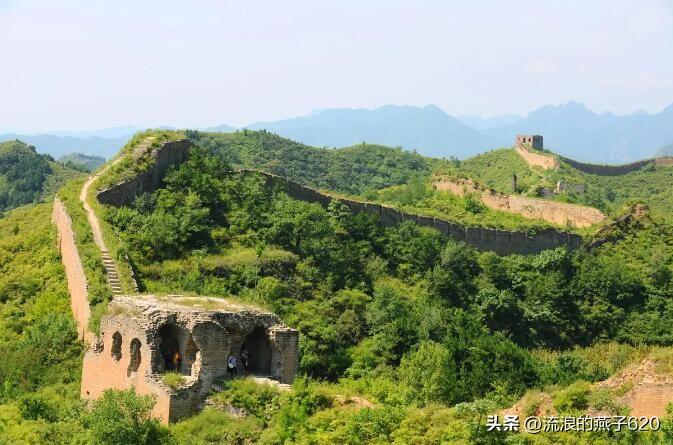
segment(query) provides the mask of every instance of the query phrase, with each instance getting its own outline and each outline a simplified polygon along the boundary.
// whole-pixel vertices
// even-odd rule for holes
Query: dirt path
[[[540,154],[529,151],[520,147],[516,147],[515,150],[524,160],[529,166],[534,167],[540,167],[545,170],[557,168],[559,165],[558,160],[554,157],[550,155]]]
[[[86,212],[88,221],[93,234],[95,243],[101,251],[101,256],[106,273],[107,280],[114,296],[123,295],[123,291],[121,285],[117,268],[113,260],[108,251],[103,238],[99,220],[94,211],[86,200],[91,186],[101,175],[109,170],[109,168],[120,160],[120,158],[96,174],[90,176],[84,184],[81,190],[79,198]]]

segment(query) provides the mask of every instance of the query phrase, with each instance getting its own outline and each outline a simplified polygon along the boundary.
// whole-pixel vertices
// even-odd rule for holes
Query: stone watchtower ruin
[[[238,364],[237,375],[247,374],[287,384],[292,382],[297,372],[298,362],[298,331],[287,326],[274,314],[245,305],[232,303],[220,298],[177,296],[158,296],[144,295],[115,297],[110,304],[107,314],[102,318],[99,337],[93,347],[86,352],[83,364],[81,394],[84,399],[97,399],[108,388],[122,389],[133,388],[140,394],[152,394],[157,401],[152,415],[166,422],[173,422],[201,410],[205,399],[228,374],[227,365],[230,357],[236,357]],[[164,378],[167,372],[178,373],[179,384],[169,384]],[[248,367],[244,369],[245,357]]]
[[[516,147],[519,148],[531,150],[532,149],[539,150],[543,150],[543,137],[540,135],[516,135]]]

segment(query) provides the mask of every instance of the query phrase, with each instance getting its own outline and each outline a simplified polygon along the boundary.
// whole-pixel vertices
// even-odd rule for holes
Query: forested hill
[[[35,148],[18,140],[0,143],[0,216],[3,211],[23,205],[39,201],[49,194],[53,193],[66,180],[81,174],[76,171],[56,163],[51,156],[36,153]]]
[[[328,149],[309,146],[286,139],[266,131],[253,131],[244,130],[232,133],[205,133],[187,130],[188,137],[194,142],[210,151],[221,155],[234,168],[252,168],[259,169],[282,176],[309,186],[353,194],[361,194],[366,191],[402,184],[417,176],[429,176],[438,164],[445,161],[426,157],[401,149],[363,143],[355,146],[337,149]]]

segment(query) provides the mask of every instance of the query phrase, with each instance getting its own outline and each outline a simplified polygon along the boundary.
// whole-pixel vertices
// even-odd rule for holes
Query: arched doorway
[[[111,355],[114,359],[114,360],[118,361],[121,359],[122,355],[121,349],[122,343],[122,337],[120,333],[119,332],[115,332],[112,337],[112,340]]]
[[[139,339],[133,338],[130,344],[130,360],[129,365],[127,371],[127,376],[130,376],[137,371],[141,362],[141,354],[140,350],[141,346]]]
[[[173,371],[178,372],[184,375],[191,375],[193,365],[196,360],[198,349],[190,333],[184,329],[174,324],[167,324],[162,326],[159,332],[160,340],[159,350],[161,355],[162,363],[161,369],[165,371]]]
[[[248,356],[248,372],[259,375],[266,376],[271,375],[271,363],[272,351],[265,328],[261,327],[257,327],[245,338],[241,347],[240,354],[243,361],[246,351]]]

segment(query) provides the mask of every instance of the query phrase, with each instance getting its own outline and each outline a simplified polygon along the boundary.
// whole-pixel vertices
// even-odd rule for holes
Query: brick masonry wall
[[[384,226],[390,226],[410,219],[423,226],[434,228],[458,241],[463,241],[480,250],[489,251],[504,255],[513,254],[534,254],[544,250],[564,246],[574,250],[581,245],[581,236],[548,228],[531,236],[526,232],[463,226],[459,224],[435,218],[401,212],[389,206],[346,199],[338,199],[354,212],[364,212],[377,215]],[[148,171],[129,181],[100,192],[97,197],[101,203],[118,206],[130,204],[137,195],[157,189],[161,184],[164,176],[171,167],[187,160],[190,144],[188,139],[165,144],[156,154],[157,160],[154,166]],[[292,198],[309,202],[315,202],[325,206],[335,198],[276,175],[254,170],[243,169],[241,174],[259,174],[264,176],[268,183],[282,187]]]
[[[132,179],[102,191],[98,193],[97,198],[101,203],[116,206],[121,206],[131,204],[137,195],[154,191],[160,187],[166,174],[172,166],[181,164],[188,159],[191,144],[187,139],[165,143],[155,154],[155,161],[148,171],[142,173]]]
[[[90,315],[90,310],[88,298],[87,281],[75,241],[75,237],[72,227],[72,222],[62,202],[57,197],[54,201],[52,216],[52,223],[56,226],[58,234],[58,248],[65,271],[67,280],[70,297],[72,314],[77,324],[80,338],[91,344],[94,340],[94,335],[89,331],[88,327]]]
[[[574,227],[588,227],[605,220],[606,216],[596,209],[585,206],[539,199],[530,198],[523,196],[502,194],[485,188],[468,179],[456,178],[445,176],[433,177],[433,185],[435,189],[463,197],[467,194],[476,194],[484,205],[492,209],[518,214],[531,219],[539,219],[561,225],[569,224]]]
[[[584,163],[567,158],[561,157],[560,159],[575,168],[585,173],[603,176],[615,176],[622,175],[642,169],[645,166],[652,163],[657,166],[664,167],[668,167],[673,166],[673,157],[661,157],[642,160],[627,164],[617,165],[603,165]]]
[[[580,247],[582,240],[579,235],[552,229],[546,229],[532,235],[521,231],[512,231],[479,227],[468,227],[449,221],[427,216],[406,213],[385,205],[364,202],[348,199],[339,198],[338,200],[353,212],[363,212],[377,216],[383,226],[392,226],[404,221],[413,221],[424,227],[432,227],[457,241],[462,241],[473,246],[479,250],[490,251],[503,255],[516,254],[534,254],[549,249],[565,246],[570,249],[576,249]],[[276,175],[254,170],[242,170],[240,174],[255,175],[262,175],[266,180],[269,186],[278,187],[287,192],[290,197],[303,201],[319,203],[324,206],[328,205],[335,198]]]

